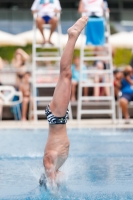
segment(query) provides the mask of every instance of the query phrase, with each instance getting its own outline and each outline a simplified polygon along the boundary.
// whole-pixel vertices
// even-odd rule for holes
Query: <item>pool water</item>
[[[71,144],[69,157],[62,169],[65,173],[66,177],[61,188],[59,190],[57,194],[52,195],[39,187],[38,181],[43,171],[43,165],[42,161],[44,149],[47,137],[47,130],[0,130],[0,200],[52,200],[56,199],[60,200],[129,200],[133,199],[133,130],[126,129],[120,130],[110,129],[72,129],[68,131]]]

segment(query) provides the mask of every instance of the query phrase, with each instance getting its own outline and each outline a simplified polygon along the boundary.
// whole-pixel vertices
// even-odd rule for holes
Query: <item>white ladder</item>
[[[32,54],[33,58],[32,72],[32,76],[33,102],[34,106],[33,107],[33,111],[34,121],[37,121],[39,115],[45,115],[45,111],[43,110],[38,110],[38,102],[43,102],[50,103],[51,99],[52,101],[52,96],[40,96],[42,97],[37,96],[37,92],[39,88],[55,88],[56,84],[57,83],[37,83],[37,77],[40,73],[42,76],[42,74],[50,76],[50,75],[49,71],[44,69],[43,71],[39,72],[37,69],[37,61],[45,61],[58,62],[58,66],[60,61],[62,52],[61,35],[62,33],[60,19],[60,13],[57,14],[58,20],[58,24],[57,28],[58,34],[58,46],[53,46],[53,47],[45,45],[37,44],[36,41],[36,35],[37,29],[35,21],[34,20],[33,28],[34,34],[33,41]],[[46,51],[48,52],[41,52],[37,53],[37,49],[39,48],[48,50]],[[70,115],[69,113],[69,118],[72,119],[72,114],[71,107],[69,104]],[[59,70],[53,70],[52,73],[52,75],[57,74],[59,74]],[[50,25],[45,25],[44,28],[50,28]],[[57,52],[52,52],[51,50],[53,49],[57,49]]]
[[[107,114],[112,115],[112,120],[114,124],[115,122],[116,116],[115,112],[115,108],[114,89],[114,83],[113,72],[112,53],[111,48],[108,42],[109,40],[110,33],[109,20],[109,15],[110,14],[106,13],[105,24],[105,37],[107,41],[107,42],[104,47],[107,49],[108,54],[101,56],[89,56],[89,53],[85,52],[86,46],[85,48],[84,37],[84,30],[82,33],[82,39],[80,53],[80,78],[78,96],[78,120],[81,120],[82,115],[94,114],[98,114],[102,115],[103,114]],[[109,87],[110,89],[110,96],[96,96],[98,97],[92,96],[85,96],[87,97],[82,96],[82,91],[84,87],[90,87],[94,88],[95,86],[102,87]],[[98,70],[94,69],[90,70],[88,69],[83,71],[82,68],[84,61],[97,61],[99,60],[108,61],[108,69],[104,70]],[[107,83],[91,83],[88,81],[82,82],[82,77],[84,73],[88,75],[103,74],[107,75],[108,73],[109,79],[110,81]],[[100,106],[100,100],[102,103],[103,106],[104,104],[104,100],[106,106],[108,101],[109,109],[90,109],[92,110],[87,109],[83,109],[83,101],[89,101],[85,104],[92,106],[93,105],[94,106],[98,104],[97,100],[98,101]]]

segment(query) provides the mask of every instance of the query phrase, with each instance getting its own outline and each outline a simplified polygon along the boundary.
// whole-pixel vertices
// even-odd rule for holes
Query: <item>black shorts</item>
[[[125,98],[125,99],[129,101],[127,102],[129,102],[133,101],[133,94],[122,94],[121,98]]]
[[[50,109],[49,104],[46,108],[45,113],[47,117],[47,119],[50,125],[61,124],[66,124],[68,119],[69,110],[67,108],[66,115],[62,117],[57,117],[53,115]]]

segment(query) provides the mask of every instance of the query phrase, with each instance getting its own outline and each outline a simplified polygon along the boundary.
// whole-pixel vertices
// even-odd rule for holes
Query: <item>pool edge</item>
[[[131,123],[127,125],[128,124],[124,124],[124,120],[123,119],[119,125],[118,121],[119,122],[117,119],[115,124],[112,124],[112,120],[108,119],[102,119],[98,120],[100,119],[94,120],[95,119],[90,119],[88,120],[82,120],[79,122],[76,120],[69,120],[67,124],[67,128],[121,128],[132,129],[133,127],[133,120],[131,120]],[[25,122],[19,121],[1,121],[0,124],[0,129],[48,129],[48,124],[46,120],[42,120],[44,121],[36,121],[38,122],[30,121]]]

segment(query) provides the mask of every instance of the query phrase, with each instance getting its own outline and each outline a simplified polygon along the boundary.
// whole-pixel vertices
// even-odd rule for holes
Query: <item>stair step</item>
[[[105,83],[107,82],[103,83],[97,83],[83,82],[85,83],[81,83],[81,87],[113,87],[113,84],[111,83]]]
[[[79,98],[83,101],[84,100],[96,100],[100,101],[107,100],[113,100],[114,98],[115,97],[109,96],[97,96],[99,97],[91,96],[93,97],[89,96],[85,97],[86,96],[83,96]]]
[[[61,57],[36,57],[35,56],[34,61],[60,61]]]
[[[38,83],[34,85],[36,88],[55,88],[56,87],[56,83]]]
[[[82,74],[95,74],[93,75],[98,74],[112,74],[113,73],[112,70],[91,70],[87,69],[89,70],[82,70]]]
[[[113,110],[82,110],[81,109],[80,114],[113,114]]]

